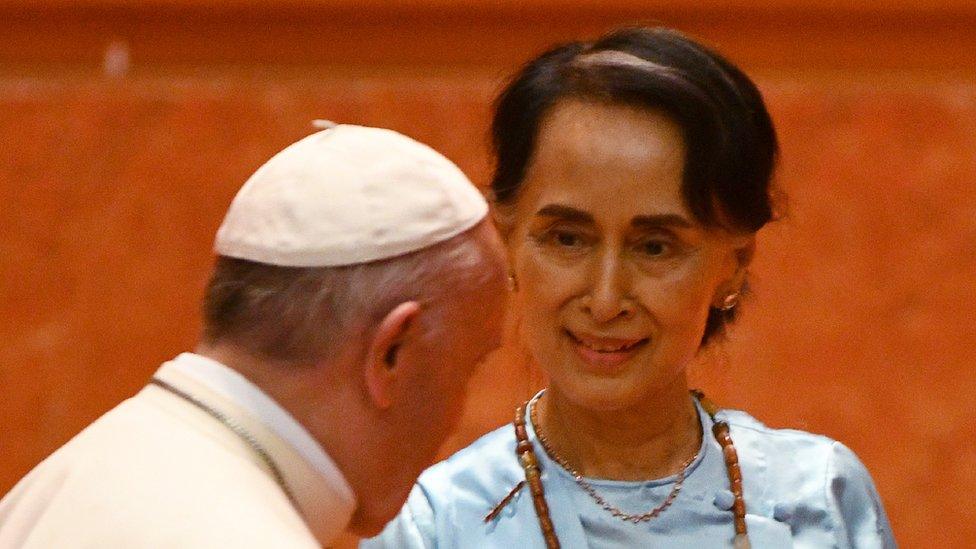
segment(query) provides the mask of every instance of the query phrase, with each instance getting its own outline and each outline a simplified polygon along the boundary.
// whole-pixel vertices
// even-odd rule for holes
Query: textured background
[[[864,1],[856,9],[832,0],[712,1],[613,0],[594,7],[581,0],[460,1],[244,0],[216,3],[193,0],[0,0],[0,479],[0,495],[42,458],[118,401],[137,390],[160,362],[193,345],[199,328],[198,303],[209,268],[211,238],[230,199],[243,180],[272,153],[309,132],[312,118],[392,127],[432,144],[457,162],[481,185],[488,180],[486,124],[490,99],[518,64],[554,41],[591,37],[620,23],[659,22],[684,30],[719,48],[754,76],[767,98],[784,145],[778,183],[789,196],[789,216],[761,234],[751,297],[727,342],[704,353],[694,371],[697,382],[721,403],[747,409],[770,425],[800,427],[841,439],[857,452],[873,473],[899,539],[905,547],[964,546],[976,537],[976,520],[970,500],[976,491],[976,456],[971,419],[976,393],[976,284],[976,7],[969,2]],[[491,359],[475,382],[461,431],[447,444],[445,454],[509,419],[514,405],[541,384],[541,376],[510,346]],[[128,52],[129,64],[104,67],[110,44]]]

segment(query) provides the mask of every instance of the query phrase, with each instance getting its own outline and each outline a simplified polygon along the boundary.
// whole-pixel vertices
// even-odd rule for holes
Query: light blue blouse
[[[742,411],[723,410],[718,416],[729,423],[742,470],[749,536],[755,549],[790,547],[885,548],[896,547],[889,523],[868,471],[848,447],[828,438],[799,431],[770,429]],[[516,458],[514,430],[510,424],[494,431],[423,473],[400,514],[375,538],[361,542],[360,548],[545,548],[529,489],[520,489],[498,515],[486,522],[485,517],[525,476]],[[670,547],[677,548],[730,547],[734,533],[731,493],[720,446],[711,435],[712,420],[699,406],[704,441],[696,459],[689,465],[682,490],[669,508],[652,521],[634,524],[612,517],[579,488],[570,474],[545,454],[530,422],[528,431],[542,469],[542,481],[557,535],[564,548]],[[630,482],[588,479],[608,502],[628,513],[642,513],[660,504],[674,487],[675,477],[643,482]]]

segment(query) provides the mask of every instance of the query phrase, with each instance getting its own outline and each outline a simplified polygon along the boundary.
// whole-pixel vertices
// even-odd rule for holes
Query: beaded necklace
[[[526,428],[526,412],[534,402],[533,398],[517,408],[514,426],[517,441],[516,452],[524,471],[543,536],[548,549],[560,549],[560,544],[548,508],[541,479],[541,469],[532,444],[529,440]],[[731,490],[734,496],[732,509],[735,532],[733,543],[734,549],[747,549],[751,547],[747,532],[741,472],[736,451],[729,433],[729,426],[727,422],[716,419],[717,408],[700,390],[692,390],[692,394],[700,403],[713,422],[713,434],[721,447]],[[618,511],[613,515],[635,523],[653,518],[670,505],[677,496],[684,479],[684,472],[690,461],[684,465],[676,485],[663,504],[651,511],[640,515],[625,515],[630,518],[619,517],[624,513]],[[582,476],[562,463],[556,462],[571,471],[582,488],[593,497],[595,496],[580,483]],[[522,485],[521,482],[498,507],[502,507]],[[599,502],[604,500],[597,495],[594,499]],[[607,505],[602,505],[604,509],[613,512]],[[495,512],[489,514],[488,520]]]

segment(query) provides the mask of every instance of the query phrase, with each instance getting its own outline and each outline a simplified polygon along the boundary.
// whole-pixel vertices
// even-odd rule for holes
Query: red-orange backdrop
[[[970,418],[976,395],[976,330],[972,321],[976,298],[976,8],[968,2],[867,1],[854,8],[833,0],[713,1],[615,0],[599,4],[577,0],[386,0],[236,0],[217,4],[197,0],[2,0],[0,12],[0,495],[48,453],[122,398],[137,390],[160,362],[193,345],[198,329],[198,303],[211,259],[211,237],[237,186],[272,153],[310,131],[311,118],[393,127],[441,149],[483,185],[489,173],[485,131],[490,98],[517,64],[553,41],[589,37],[618,24],[655,21],[682,29],[718,47],[754,75],[767,98],[784,144],[779,182],[790,197],[789,217],[763,232],[744,316],[725,344],[704,354],[694,376],[719,402],[747,409],[768,424],[819,431],[847,442],[871,468],[899,539],[906,547],[965,546],[976,534],[971,496],[976,492],[976,452]],[[448,442],[445,453],[509,419],[513,406],[541,381],[514,349],[506,348],[479,375],[460,433]]]

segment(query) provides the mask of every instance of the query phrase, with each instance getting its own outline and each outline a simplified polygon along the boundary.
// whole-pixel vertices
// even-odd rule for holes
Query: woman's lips
[[[615,370],[634,355],[648,342],[648,338],[612,338],[572,332],[566,330],[567,335],[573,344],[574,350],[584,363],[596,370],[604,372]]]

